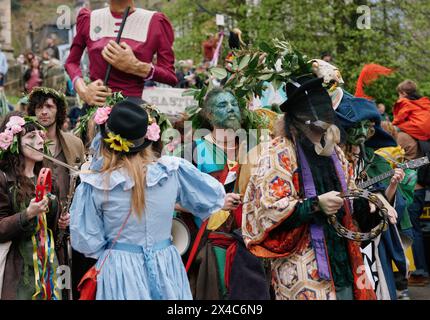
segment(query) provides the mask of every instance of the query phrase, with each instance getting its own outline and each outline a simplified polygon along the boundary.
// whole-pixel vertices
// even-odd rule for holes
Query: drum
[[[181,256],[185,254],[187,251],[191,243],[191,235],[188,227],[183,221],[178,218],[174,217],[172,223],[172,230],[171,232],[173,245],[176,247]]]

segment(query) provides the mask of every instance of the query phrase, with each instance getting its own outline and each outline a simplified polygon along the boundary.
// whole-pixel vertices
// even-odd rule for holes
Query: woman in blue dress
[[[154,121],[143,108],[127,101],[116,104],[112,109],[101,108],[97,111],[95,119],[100,126],[102,140],[92,145],[99,145],[102,162],[101,170],[88,173],[80,173],[81,183],[77,188],[70,212],[71,220],[70,226],[72,247],[88,257],[98,259],[97,270],[113,247],[97,278],[97,300],[192,299],[188,278],[179,253],[171,241],[172,215],[176,202],[203,220],[224,206],[225,196],[224,188],[218,181],[196,169],[191,163],[177,157],[162,157],[157,159],[150,146],[151,142],[159,139],[159,131],[155,122],[149,126],[148,122]]]

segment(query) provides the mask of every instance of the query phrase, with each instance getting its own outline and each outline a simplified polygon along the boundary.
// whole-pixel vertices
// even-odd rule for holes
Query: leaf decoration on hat
[[[79,125],[74,128],[73,133],[74,135],[79,136],[81,133],[86,131],[88,126],[88,122],[93,118],[98,108],[99,107],[93,106],[91,106],[85,115],[80,117]],[[111,107],[125,99],[121,92],[116,92],[109,96],[106,100],[105,108],[106,107]]]
[[[157,107],[155,105],[145,104],[143,106],[147,112],[149,116],[149,125],[150,125],[155,122],[160,128],[161,134],[166,130],[173,127],[170,121],[165,114],[161,113]]]

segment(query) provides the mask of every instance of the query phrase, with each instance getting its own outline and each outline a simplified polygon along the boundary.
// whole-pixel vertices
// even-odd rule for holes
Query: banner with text
[[[163,113],[169,116],[174,117],[178,117],[180,113],[184,112],[186,107],[191,106],[197,105],[197,103],[193,97],[187,96],[181,96],[187,89],[168,88],[158,87],[150,87],[144,89],[142,99],[148,103],[154,105]]]

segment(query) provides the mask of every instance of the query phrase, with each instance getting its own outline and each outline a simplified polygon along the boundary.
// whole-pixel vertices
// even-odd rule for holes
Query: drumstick
[[[123,15],[121,25],[116,39],[116,43],[119,44],[121,39],[126,20],[127,20],[129,12],[131,8],[132,7],[128,6],[125,11]],[[107,86],[111,71],[112,67],[111,63],[110,65],[109,63],[108,66],[105,77],[104,81],[104,85]]]

